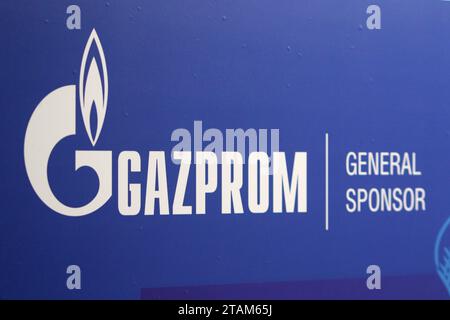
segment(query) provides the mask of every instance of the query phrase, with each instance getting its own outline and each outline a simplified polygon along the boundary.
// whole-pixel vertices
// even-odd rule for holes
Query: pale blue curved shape
[[[449,227],[450,225],[450,217],[449,217],[439,231],[436,240],[434,253],[434,257],[436,266],[436,270],[441,279],[445,286],[448,291],[448,292],[450,296],[450,271],[446,268],[450,268],[449,260],[450,256],[445,257],[447,262],[445,264],[441,265],[439,261],[439,251],[443,236]],[[444,248],[444,252],[445,250],[447,248]],[[443,270],[440,269],[442,268]]]
[[[449,217],[444,224],[440,229],[436,239],[435,247],[434,256],[436,267],[440,266],[439,265],[439,251],[440,243],[442,240],[443,236],[445,233],[450,224],[450,217]]]

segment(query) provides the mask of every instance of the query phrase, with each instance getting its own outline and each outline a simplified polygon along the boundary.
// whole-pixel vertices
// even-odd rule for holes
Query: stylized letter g
[[[62,215],[76,217],[86,215],[95,211],[105,204],[112,195],[112,151],[75,151],[75,171],[84,166],[91,167],[97,174],[99,181],[99,189],[93,200],[82,207],[70,207],[60,202],[52,192],[48,179],[48,163],[53,148],[63,139],[76,133],[76,85],[69,85],[55,90],[46,96],[39,104],[33,113],[29,121],[25,136],[24,149],[25,166],[31,185],[41,200],[49,207]],[[80,101],[83,118],[90,139],[93,145],[97,141],[103,122],[106,109],[108,88],[107,83],[107,73],[103,50],[95,30],[93,30],[86,46],[82,62],[82,69],[80,75]],[[85,83],[84,76],[84,70],[90,48],[94,42],[97,46],[100,57],[103,72],[104,88],[102,87],[100,73],[95,58],[92,59]],[[94,137],[91,131],[88,120],[93,104],[97,109],[98,119],[97,132]]]
[[[41,200],[49,207],[60,214],[74,217],[86,215],[95,211],[105,204],[111,196],[112,190],[112,151],[75,151],[75,170],[87,165],[96,171],[99,181],[99,189],[94,199],[89,203],[81,207],[69,207],[60,202],[53,193],[49,184],[47,171],[49,158],[53,149],[60,140],[76,133],[76,85],[70,85],[57,89],[46,96],[38,105],[31,117],[25,134],[24,153],[26,170],[30,181],[33,188]]]

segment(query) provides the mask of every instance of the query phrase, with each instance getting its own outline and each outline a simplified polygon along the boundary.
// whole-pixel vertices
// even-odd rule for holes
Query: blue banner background
[[[449,215],[450,157],[450,4],[438,0],[376,1],[382,8],[382,30],[370,31],[365,26],[369,1],[296,0],[200,1],[77,1],[82,13],[82,30],[67,30],[65,10],[71,1],[0,1],[1,62],[0,81],[0,128],[1,146],[0,171],[0,298],[140,298],[142,288],[281,283],[300,283],[286,296],[282,296],[283,284],[276,288],[272,297],[296,298],[299,291],[306,297],[318,296],[302,292],[302,281],[321,281],[322,291],[333,290],[332,281],[361,279],[361,290],[365,288],[366,267],[372,263],[381,266],[383,277],[407,277],[409,283],[365,293],[368,297],[407,297],[414,286],[419,298],[449,298],[436,273],[433,257],[436,234]],[[308,151],[308,214],[220,215],[220,194],[208,195],[206,216],[147,216],[123,217],[117,211],[117,156],[121,150],[137,150],[143,157],[142,169],[147,168],[146,155],[149,150],[171,151],[170,134],[176,128],[193,129],[193,120],[202,120],[205,128],[280,128],[280,149],[287,153],[290,165],[294,151]],[[97,149],[113,150],[113,197],[101,210],[82,218],[68,218],[52,212],[36,196],[26,175],[23,157],[24,134],[30,116],[40,100],[57,87],[77,83],[83,50],[92,28],[97,30],[106,55],[110,88],[108,110]],[[74,149],[92,149],[77,110],[77,137],[64,140],[53,152],[48,172],[54,193],[70,205],[80,205],[91,199],[97,189],[97,179],[87,168],[74,173]],[[348,214],[345,210],[345,189],[354,186],[421,186],[427,189],[427,213]],[[422,177],[346,177],[345,154],[351,150],[416,152]],[[324,133],[330,134],[330,231],[324,231]],[[82,291],[69,291],[66,287],[66,266],[77,263],[82,269]],[[170,195],[177,177],[177,167],[168,165]],[[145,184],[145,170],[132,178]],[[185,202],[192,203],[195,189],[190,188]]]

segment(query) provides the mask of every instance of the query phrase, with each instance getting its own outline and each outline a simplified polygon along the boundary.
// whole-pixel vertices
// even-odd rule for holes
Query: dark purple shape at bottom
[[[371,290],[367,289],[365,278],[357,279],[344,279],[299,281],[264,283],[212,285],[156,288],[141,288],[141,299],[162,300],[291,300],[314,299],[449,299],[449,295],[437,275],[417,275],[415,276],[400,276],[382,277],[382,290]]]

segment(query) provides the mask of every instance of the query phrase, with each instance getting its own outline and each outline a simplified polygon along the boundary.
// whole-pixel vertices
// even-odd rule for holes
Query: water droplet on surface
[[[291,46],[288,45],[287,47],[287,51],[291,51],[292,47],[291,49]]]
[[[222,15],[222,21],[226,21],[228,18],[228,17],[224,15],[223,17]]]
[[[108,3],[107,1],[105,4],[106,7],[109,7],[110,5],[109,1]]]

